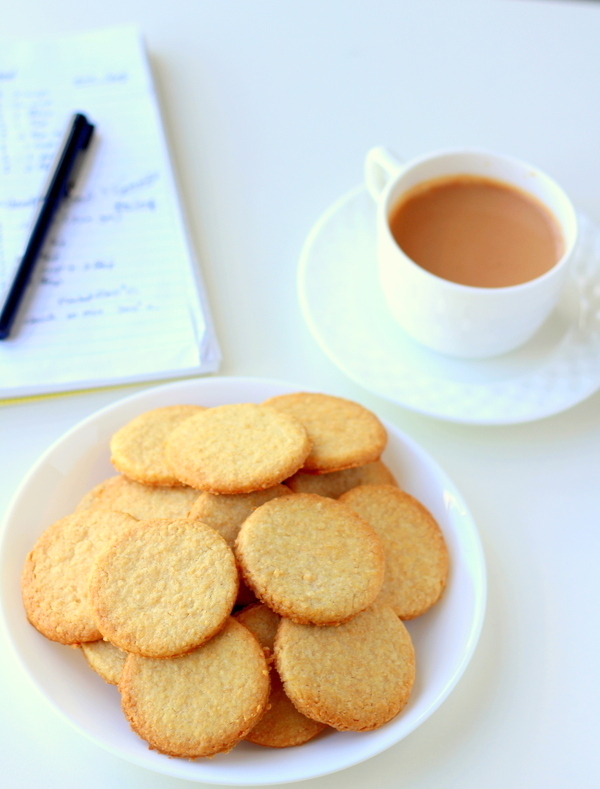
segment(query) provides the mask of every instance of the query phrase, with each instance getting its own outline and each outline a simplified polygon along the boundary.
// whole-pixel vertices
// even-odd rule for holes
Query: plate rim
[[[412,723],[409,729],[399,738],[390,734],[367,753],[341,766],[328,767],[322,764],[318,770],[300,777],[268,779],[264,777],[236,782],[230,778],[221,779],[217,776],[197,776],[183,775],[175,769],[168,769],[173,764],[182,760],[170,760],[150,765],[135,753],[126,752],[97,737],[48,695],[31,669],[22,659],[11,632],[6,609],[8,602],[0,588],[0,621],[12,654],[20,668],[41,697],[73,728],[102,749],[140,767],[169,776],[198,783],[211,783],[230,786],[250,786],[284,784],[315,778],[341,771],[374,757],[407,737],[438,709],[450,694],[466,670],[478,643],[484,621],[487,601],[487,570],[483,548],[475,521],[458,488],[437,461],[411,437],[391,422],[381,419],[385,426],[403,444],[419,457],[456,497],[462,506],[461,529],[467,535],[470,548],[476,554],[473,563],[477,571],[476,575],[468,573],[473,582],[473,615],[468,628],[468,637],[462,650],[460,659],[438,696]],[[109,413],[164,392],[197,386],[217,388],[225,383],[236,388],[241,385],[273,386],[286,391],[315,391],[312,387],[302,387],[290,382],[275,379],[244,376],[211,376],[175,381],[134,393],[119,399],[99,409],[78,422],[53,442],[39,457],[29,470],[13,494],[0,529],[0,556],[4,556],[10,524],[23,496],[32,480],[64,442],[89,425]]]

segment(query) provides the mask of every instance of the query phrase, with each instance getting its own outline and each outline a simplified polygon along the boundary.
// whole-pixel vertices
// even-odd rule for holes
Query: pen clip
[[[70,174],[59,197],[67,197],[76,183],[83,162],[80,154],[88,148],[95,128],[82,113],[76,113],[71,116],[64,130],[42,186],[29,225],[29,235],[37,222],[39,214],[47,200],[52,198],[51,192],[57,175],[60,171],[66,151],[70,149],[75,152],[75,162],[72,166]],[[74,136],[75,149],[70,142]]]
[[[78,148],[73,166],[68,180],[65,186],[64,196],[68,197],[78,179],[80,171],[84,161],[83,153],[89,146],[94,130],[94,125],[90,124],[83,115],[78,114],[73,117],[72,123],[74,124],[78,118],[82,118],[83,121],[78,129],[79,138],[78,143]]]

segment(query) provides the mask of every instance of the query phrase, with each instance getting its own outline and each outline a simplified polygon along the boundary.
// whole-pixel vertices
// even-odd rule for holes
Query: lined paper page
[[[19,42],[0,47],[0,296],[2,300],[27,241],[35,209],[72,113],[82,111],[97,128],[73,192],[63,205],[51,232],[11,338],[0,343],[0,397],[21,396],[211,371],[218,367],[219,354],[197,269],[186,235],[153,88],[140,37],[134,29],[93,33],[50,42]]]

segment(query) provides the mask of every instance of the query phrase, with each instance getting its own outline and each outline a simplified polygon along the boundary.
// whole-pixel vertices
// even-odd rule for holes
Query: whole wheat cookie
[[[371,524],[379,536],[386,556],[386,569],[384,582],[378,600],[391,606],[402,619],[411,619],[425,612],[440,599],[447,580],[449,560],[447,548],[439,526],[428,510],[412,496],[390,485],[369,485],[355,488],[346,493],[339,499]]]
[[[92,642],[82,643],[81,649],[90,667],[109,684],[118,685],[127,656],[127,653],[107,641],[101,640]]]
[[[150,748],[170,756],[194,759],[228,751],[252,729],[264,711],[269,693],[269,672],[263,652],[255,637],[242,625],[230,618],[221,632],[202,646],[183,656],[164,659],[155,659],[129,655],[119,684],[123,710],[133,730],[150,744]]]
[[[244,522],[235,543],[235,552],[245,578],[259,599],[276,612],[297,622],[309,622],[321,625],[334,625],[348,620],[370,605],[378,594],[383,581],[385,560],[381,544],[374,530],[350,509],[334,500],[312,494],[296,494],[271,500],[254,511]]]
[[[266,747],[283,748],[301,745],[314,738],[327,728],[326,724],[311,719],[297,709],[286,694],[281,680],[275,668],[271,668],[270,676],[271,686],[267,710],[258,722],[245,737],[247,741]]]
[[[376,729],[392,719],[407,704],[415,678],[414,651],[410,637],[403,623],[389,606],[375,604],[349,622],[332,629],[298,624],[282,619],[275,642],[276,666],[283,681],[285,692],[299,711],[312,718],[340,730],[365,731]]]
[[[263,648],[266,657],[269,660],[273,652],[276,633],[281,617],[276,613],[263,604],[252,604],[235,614],[234,618],[248,628],[255,636]]]
[[[165,460],[164,449],[165,440],[171,432],[185,420],[205,409],[201,406],[193,405],[177,405],[154,409],[141,414],[132,420],[115,433],[110,441],[111,461],[116,469],[131,479],[148,485],[177,486],[182,484]]]
[[[243,522],[255,509],[270,500],[283,495],[290,495],[290,489],[285,485],[279,484],[269,488],[248,493],[228,495],[227,494],[217,495],[205,491],[199,494],[196,490],[196,500],[189,512],[189,517],[198,519],[215,530],[232,546]]]
[[[78,504],[75,511],[94,508],[101,508],[124,512],[140,520],[150,520],[158,518],[186,518],[198,496],[198,491],[188,486],[170,487],[143,484],[132,480],[122,475],[116,475],[105,480],[88,492]]]
[[[271,688],[266,712],[245,738],[248,741],[267,747],[287,747],[300,745],[315,737],[326,728],[324,724],[311,720],[297,710],[286,695],[276,669],[271,667]],[[234,617],[244,625],[255,635],[262,647],[268,660],[272,660],[272,655],[276,633],[281,618],[263,604],[249,606]]]
[[[196,488],[219,494],[239,494],[272,487],[293,474],[301,467],[310,450],[310,441],[304,428],[297,419],[267,406],[250,403],[216,406],[192,417],[171,433],[166,443],[166,457],[175,474],[181,482]]]
[[[183,654],[206,642],[224,626],[235,602],[238,585],[238,574],[233,553],[220,535],[200,522],[182,519],[143,521],[126,533],[99,556],[92,569],[89,588],[90,603],[99,630],[107,640],[124,650],[147,657],[165,657]]]
[[[311,474],[300,471],[284,482],[294,493],[311,493],[336,499],[349,490],[360,485],[373,484],[387,484],[398,485],[392,473],[380,459],[367,464],[344,470],[320,474]]]
[[[326,473],[354,467],[369,463],[379,458],[387,442],[387,433],[380,421],[374,414],[359,404],[342,398],[316,393],[299,392],[272,397],[264,403],[295,417],[302,422],[313,444],[312,449],[304,464],[303,470],[312,473]]]
[[[98,554],[125,531],[138,522],[127,514],[98,509],[74,513],[54,523],[40,537],[26,559],[22,575],[22,592],[25,609],[30,623],[47,638],[65,644],[77,644],[102,638],[92,613],[88,598],[88,582],[93,563]]]

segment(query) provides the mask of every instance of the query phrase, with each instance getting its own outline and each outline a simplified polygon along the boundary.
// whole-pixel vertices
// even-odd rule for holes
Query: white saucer
[[[301,306],[310,329],[322,349],[343,372],[364,388],[390,401],[422,413],[457,422],[477,424],[505,424],[531,421],[563,411],[584,400],[600,387],[600,229],[590,219],[580,215],[580,237],[570,278],[558,308],[529,342],[513,352],[487,360],[459,360],[430,351],[409,338],[388,311],[379,286],[376,259],[375,226],[375,203],[363,186],[345,195],[324,213],[311,232],[300,256],[298,283]]]

